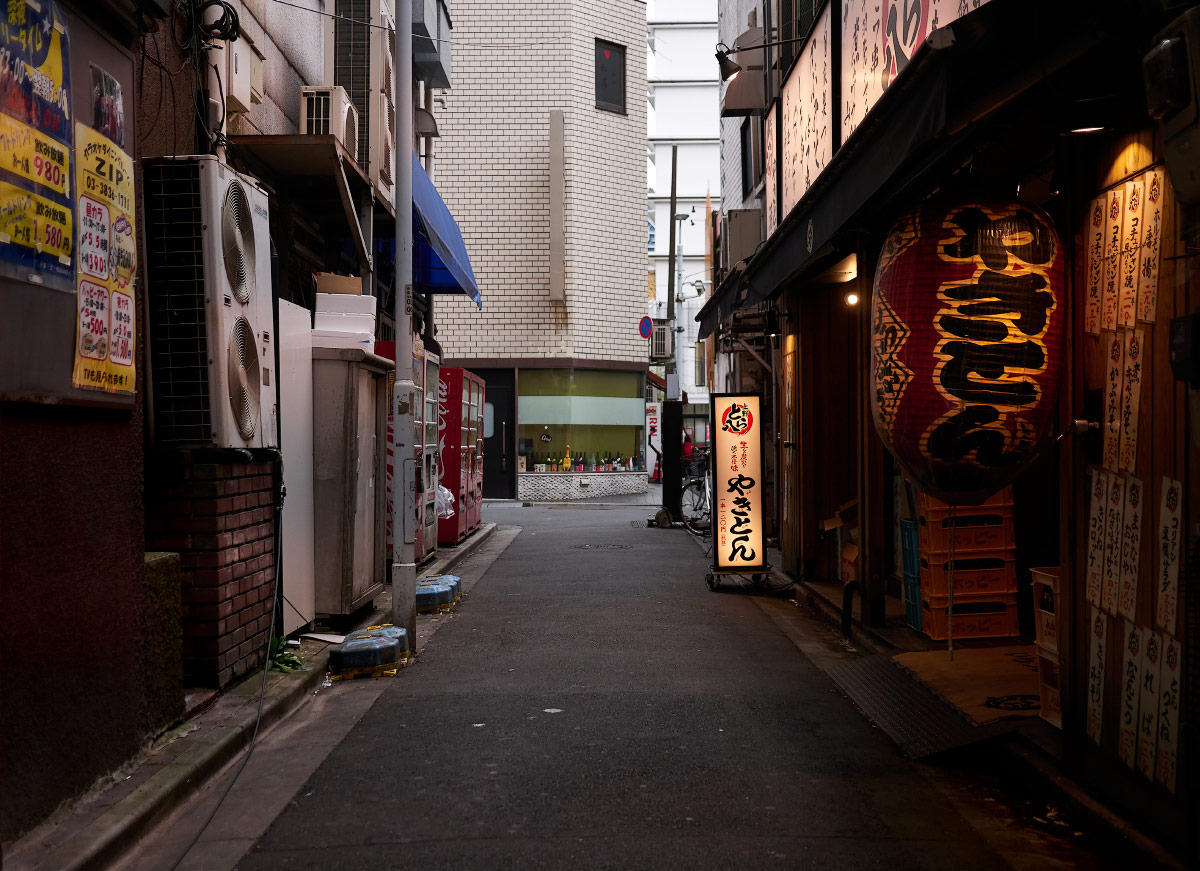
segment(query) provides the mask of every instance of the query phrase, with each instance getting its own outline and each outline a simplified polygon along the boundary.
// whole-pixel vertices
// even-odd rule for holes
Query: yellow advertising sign
[[[12,243],[39,253],[57,257],[60,262],[69,265],[72,246],[72,217],[70,209],[56,202],[5,182],[0,182],[0,243]]]
[[[759,397],[751,395],[729,395],[715,394],[710,397],[712,412],[713,451],[712,455],[713,471],[714,566],[717,570],[734,571],[762,570],[767,566],[763,528],[765,520],[762,505],[762,422]]]
[[[137,263],[134,223],[133,159],[103,135],[82,124],[77,124],[75,141],[78,181],[77,336],[73,382],[76,387],[118,392],[134,392],[136,380],[135,349],[136,317],[132,287]]]
[[[42,185],[62,195],[67,195],[69,184],[69,156],[67,147],[32,127],[9,116],[0,114],[0,167],[28,180]]]

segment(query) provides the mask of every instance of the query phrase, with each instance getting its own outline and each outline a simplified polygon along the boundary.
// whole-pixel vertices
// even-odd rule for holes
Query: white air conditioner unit
[[[370,120],[371,132],[370,177],[380,197],[388,202],[392,202],[396,171],[396,107],[394,93],[394,80],[396,37],[394,22],[385,9],[381,11],[383,27],[379,29],[373,42],[379,62],[377,68],[376,95],[373,106],[377,107]]]
[[[671,357],[673,353],[672,332],[669,323],[654,323],[650,344],[650,359],[666,359]]]
[[[153,438],[159,444],[237,448],[277,447],[278,443],[274,334],[268,198],[254,183],[210,155],[146,161],[143,186],[147,243],[146,252]]]
[[[303,86],[301,90],[301,116],[300,129],[302,133],[313,135],[333,135],[356,161],[358,156],[358,112],[350,100],[345,89],[339,86]]]
[[[391,202],[396,172],[396,101],[394,91],[396,44],[395,22],[391,10],[395,4],[389,0],[332,0],[333,17],[326,19],[325,52],[325,81],[344,88],[359,117],[357,160],[380,198]]]

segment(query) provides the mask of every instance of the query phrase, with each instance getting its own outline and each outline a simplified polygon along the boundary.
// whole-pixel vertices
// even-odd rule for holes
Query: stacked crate
[[[1011,488],[1004,488],[980,506],[957,506],[952,519],[950,506],[926,494],[921,494],[918,503],[918,531],[920,550],[920,579],[922,610],[922,631],[934,640],[947,638],[949,626],[950,575],[952,567],[954,585],[953,634],[955,638],[1007,637],[1019,635]],[[954,547],[953,565],[950,556],[951,535]]]

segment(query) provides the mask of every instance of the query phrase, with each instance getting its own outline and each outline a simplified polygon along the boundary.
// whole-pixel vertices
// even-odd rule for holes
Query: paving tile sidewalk
[[[157,740],[142,756],[97,782],[91,791],[58,811],[50,819],[4,849],[0,857],[0,866],[12,871],[84,871],[106,867],[142,834],[184,801],[250,743],[257,727],[261,733],[286,715],[321,683],[326,675],[329,644],[304,638],[298,651],[308,670],[290,673],[268,672],[264,691],[261,669],[216,697],[214,703]],[[418,569],[419,576],[447,573],[495,533],[496,523],[484,523],[478,531],[454,548],[439,548],[437,559]],[[377,609],[360,624],[367,625],[385,616]],[[258,718],[260,690],[263,694],[261,722]]]

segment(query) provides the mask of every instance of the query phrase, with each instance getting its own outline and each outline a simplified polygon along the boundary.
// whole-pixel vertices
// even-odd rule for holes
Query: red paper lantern
[[[923,490],[952,505],[976,505],[1009,483],[1033,458],[1050,431],[1057,389],[1064,322],[1065,256],[1051,220],[1037,208],[1020,202],[950,203],[932,200],[899,221],[889,232],[876,274],[872,321],[872,411],[878,434],[892,453]]]

